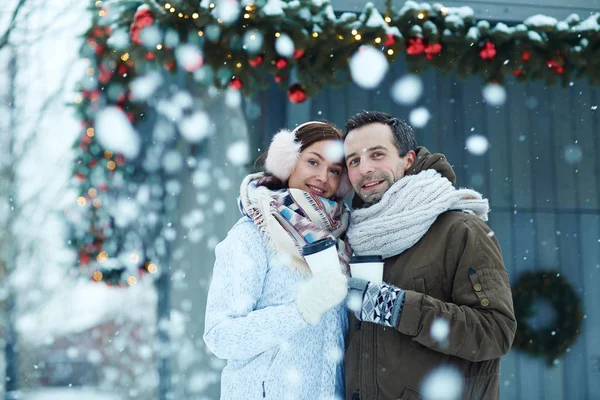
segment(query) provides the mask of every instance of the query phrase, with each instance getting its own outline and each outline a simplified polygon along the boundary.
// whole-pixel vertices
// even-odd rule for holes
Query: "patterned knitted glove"
[[[317,324],[326,312],[338,305],[345,299],[348,291],[347,277],[339,271],[332,271],[320,274],[313,277],[301,285],[296,300],[296,305],[301,315],[306,322],[310,324]]]
[[[353,278],[348,278],[348,284],[350,291],[350,300],[357,297],[361,300],[357,307],[348,306],[355,312],[356,318],[362,321],[374,323],[388,327],[396,327],[400,318],[405,296],[405,291],[391,284],[384,283],[380,284],[373,284],[364,280]]]

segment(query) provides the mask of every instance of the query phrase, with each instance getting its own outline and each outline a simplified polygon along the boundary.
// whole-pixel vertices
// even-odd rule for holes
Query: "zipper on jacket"
[[[263,381],[262,384],[263,394],[262,392],[263,396],[261,397],[266,398],[265,383],[265,381]]]

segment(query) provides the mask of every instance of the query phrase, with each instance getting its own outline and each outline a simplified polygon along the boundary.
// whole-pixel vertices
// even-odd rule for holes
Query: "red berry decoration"
[[[258,55],[256,58],[248,60],[249,65],[253,67],[257,67],[263,63],[264,58],[262,55]]]
[[[496,57],[497,51],[494,43],[489,41],[486,41],[483,47],[480,51],[479,53],[481,58],[485,60],[490,60]]]
[[[424,52],[425,48],[423,41],[421,38],[413,38],[408,40],[408,45],[406,48],[406,53],[409,55],[418,55]]]
[[[530,60],[531,56],[531,52],[526,50],[522,52],[522,60],[526,62]]]
[[[293,84],[288,90],[287,94],[290,101],[295,104],[304,102],[307,98],[307,95],[305,91],[300,84]]]
[[[293,54],[293,58],[295,59],[299,59],[303,57],[305,53],[305,50],[301,49],[295,49]]]
[[[235,77],[231,80],[229,87],[234,90],[239,90],[243,87],[242,82],[239,78]]]
[[[288,63],[288,61],[284,58],[280,58],[276,61],[275,65],[277,69],[283,69],[287,67]]]
[[[388,47],[393,46],[396,42],[396,40],[393,34],[387,34],[387,39],[383,42],[384,46]]]
[[[433,56],[439,54],[442,50],[442,45],[439,43],[435,43],[433,44],[429,44],[425,46],[424,51],[426,55],[426,58],[430,60],[431,58],[432,60]]]

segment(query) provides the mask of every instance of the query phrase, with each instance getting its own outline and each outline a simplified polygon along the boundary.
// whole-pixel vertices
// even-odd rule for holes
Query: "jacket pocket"
[[[409,386],[406,386],[406,387],[402,395],[399,399],[400,400],[421,400],[422,398],[421,394],[416,390]]]

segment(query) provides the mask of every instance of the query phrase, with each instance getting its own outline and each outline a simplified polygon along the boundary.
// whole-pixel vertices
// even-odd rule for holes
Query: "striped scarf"
[[[288,265],[305,276],[312,276],[312,272],[302,256],[302,247],[308,244],[327,237],[332,237],[336,239],[339,258],[342,271],[348,274],[349,270],[349,262],[352,253],[346,239],[345,233],[349,222],[349,211],[346,205],[341,201],[337,202],[320,197],[299,189],[286,189],[274,191],[256,184],[264,175],[263,173],[249,174],[243,181],[240,188],[240,196],[238,200],[240,211],[251,219],[263,234],[267,242],[278,253],[290,258]]]

